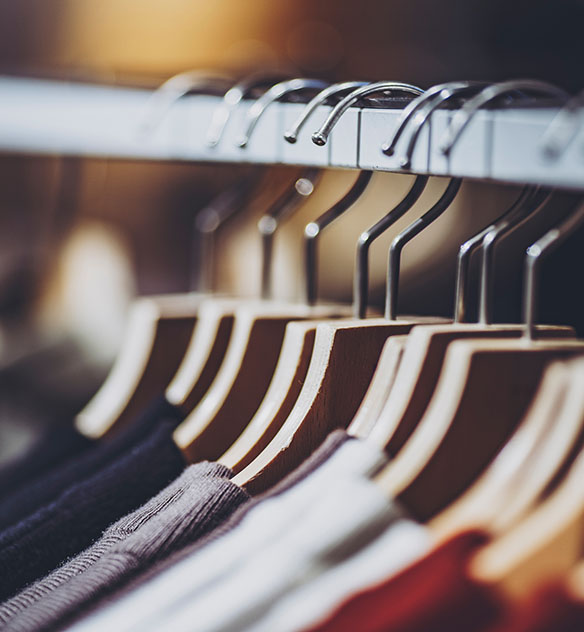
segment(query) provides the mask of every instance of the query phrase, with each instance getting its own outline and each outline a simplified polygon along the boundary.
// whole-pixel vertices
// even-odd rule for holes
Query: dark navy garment
[[[19,492],[20,488],[45,474],[55,467],[77,457],[93,446],[95,442],[81,434],[71,424],[66,427],[51,428],[43,431],[30,447],[17,457],[0,468],[0,502],[8,496]]]
[[[17,524],[0,533],[0,601],[13,595],[32,582],[44,576],[67,559],[77,554],[97,540],[108,526],[126,514],[136,509],[156,494],[183,471],[185,464],[181,452],[173,441],[172,434],[176,425],[175,421],[164,421],[159,418],[157,426],[132,448],[95,474],[69,487],[56,498]]]
[[[163,397],[158,397],[143,413],[127,426],[121,429],[110,439],[91,441],[92,447],[84,450],[78,455],[48,470],[0,501],[0,531],[16,524],[45,505],[53,500],[70,486],[92,476],[117,459],[140,441],[164,419],[174,422],[175,427],[182,420],[183,415],[178,409],[167,402]]]

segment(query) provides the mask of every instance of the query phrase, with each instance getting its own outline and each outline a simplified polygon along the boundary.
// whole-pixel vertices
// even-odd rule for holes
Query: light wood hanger
[[[189,293],[181,295],[147,297],[137,300],[131,311],[122,345],[113,367],[99,391],[76,417],[75,424],[79,431],[93,438],[99,438],[125,424],[143,409],[152,399],[155,394],[162,394],[179,366],[187,344],[196,322],[202,295]],[[214,92],[225,87],[226,78],[195,71],[190,71],[176,75],[164,83],[154,92],[139,128],[142,133],[150,135],[174,103],[188,92]],[[232,193],[240,197],[250,187],[247,180]]]
[[[476,554],[471,563],[470,571],[473,577],[492,586],[503,594],[516,598],[525,596],[543,582],[564,575],[579,564],[583,556],[582,536],[584,525],[584,489],[582,485],[584,474],[584,450],[580,452],[562,481],[550,495],[524,519],[509,531],[502,534]],[[572,414],[581,420],[584,416],[584,404],[580,387],[579,402],[572,400]],[[582,383],[583,372],[579,370],[578,380]]]
[[[315,169],[307,169],[284,190],[261,218],[258,225],[262,239],[261,295],[265,301],[240,299],[209,298],[201,305],[198,324],[190,341],[182,363],[166,390],[166,396],[169,402],[181,408],[185,414],[189,414],[201,400],[210,387],[218,372],[226,353],[233,329],[236,309],[247,304],[255,305],[259,317],[263,305],[267,307],[267,315],[271,314],[272,285],[271,280],[273,239],[280,222],[295,211],[312,193],[319,178],[319,171]],[[230,214],[234,201],[226,198],[220,205],[215,202],[208,208],[214,212],[202,224],[207,233],[214,233]],[[211,275],[206,273],[206,287],[212,287]],[[205,260],[209,261],[211,252],[207,252]],[[284,305],[280,304],[278,308],[283,309]]]
[[[397,274],[389,274],[388,294],[392,295],[387,310],[394,319],[361,319],[333,324],[318,324],[312,356],[304,384],[293,409],[278,433],[261,453],[233,479],[254,494],[268,488],[289,472],[311,453],[333,428],[346,427],[355,414],[370,383],[384,344],[390,335],[404,335],[416,324],[432,319],[395,320],[394,306],[397,299]],[[399,271],[399,256],[403,245],[441,214],[450,205],[458,190],[461,181],[451,181],[438,202],[426,213],[398,236],[392,244],[392,261]],[[366,295],[362,274],[356,274],[355,305],[357,315],[363,313],[363,305],[358,299]],[[406,208],[399,205],[384,218],[384,225],[390,226],[397,218],[394,212],[401,218]],[[357,263],[364,259],[358,255]]]
[[[427,325],[427,331],[412,331],[402,346],[406,351],[404,365],[385,383],[384,376],[387,369],[380,363],[373,380],[378,387],[370,390],[361,410],[347,429],[351,435],[364,438],[374,431],[374,440],[383,445],[390,454],[395,454],[413,431],[428,403],[436,383],[446,347],[452,340],[469,337],[480,337],[484,327],[475,326],[471,329],[457,325],[464,320],[467,298],[470,257],[490,231],[495,230],[502,221],[521,214],[534,197],[536,191],[534,187],[525,187],[516,201],[502,216],[496,224],[491,224],[461,246],[457,260],[457,275],[455,309],[455,324],[444,326]],[[409,168],[419,134],[433,112],[445,102],[458,94],[478,91],[482,85],[472,82],[453,82],[439,86],[412,100],[404,111],[392,138],[381,150],[388,155],[393,155],[399,140],[412,118],[413,131],[407,143],[407,153],[399,163]],[[521,328],[512,326],[510,332],[504,327],[499,327],[502,336],[520,336]],[[487,331],[485,337],[496,334],[492,329]]]
[[[537,295],[536,274],[544,255],[558,247],[584,218],[584,210],[580,209],[557,228],[550,231],[530,248],[526,260],[524,309],[526,334],[522,340],[456,341],[448,348],[436,390],[426,412],[414,433],[394,460],[378,475],[377,480],[391,496],[400,498],[419,519],[427,520],[459,496],[482,472],[516,427],[534,396],[545,367],[556,359],[568,358],[584,353],[584,343],[577,341],[534,341],[535,326],[534,321]]]
[[[393,387],[406,346],[410,337],[416,329],[423,329],[433,325],[426,325],[422,328],[414,327],[408,335],[393,335],[385,342],[382,351],[369,387],[357,412],[347,429],[348,433],[354,436],[364,438],[368,436],[380,417],[383,407]]]
[[[427,407],[435,388],[446,350],[449,344],[455,340],[469,338],[520,337],[524,329],[518,325],[495,325],[483,323],[469,325],[464,323],[467,311],[470,259],[487,235],[500,234],[505,227],[509,218],[525,216],[533,207],[535,190],[527,186],[512,205],[499,219],[468,240],[460,247],[457,259],[456,290],[454,316],[454,323],[449,325],[438,325],[412,331],[406,343],[403,360],[397,375],[394,386],[388,395],[376,422],[370,427],[371,439],[384,446],[388,453],[395,456],[413,432]],[[481,279],[481,285],[490,284],[490,265]],[[366,436],[360,428],[350,426],[349,432],[361,437]],[[481,302],[492,300],[491,293],[481,292]],[[552,336],[561,330],[554,328],[549,332]]]
[[[237,472],[250,463],[268,444],[283,424],[291,411],[306,377],[309,362],[313,348],[316,325],[302,324],[291,324],[288,329],[273,380],[261,406],[245,430],[220,460]],[[283,135],[288,142],[295,143],[299,133],[316,108],[327,100],[363,86],[363,82],[349,82],[330,86],[321,91],[310,101],[293,127]],[[311,246],[316,243],[315,239],[309,239],[307,253],[307,267],[312,269],[313,273],[307,275],[306,299],[309,304],[316,300],[316,270],[314,263],[316,249]],[[365,293],[361,298],[364,306],[368,287],[366,275],[368,259],[367,250],[375,236],[371,235],[361,246],[361,270],[364,270],[365,281],[358,288]],[[328,221],[325,215],[307,228],[306,232],[317,236]],[[412,195],[417,195],[417,188],[422,189],[427,179],[422,178],[417,181],[417,187]]]
[[[122,345],[111,370],[99,390],[75,419],[75,425],[80,432],[92,438],[100,438],[112,429],[121,427],[133,418],[152,400],[153,394],[162,393],[179,366],[196,322],[196,315],[201,299],[201,295],[168,295],[138,299],[132,307]]]
[[[287,324],[281,351],[276,368],[267,392],[257,411],[243,432],[218,461],[229,467],[236,473],[250,463],[268,444],[283,424],[294,406],[306,377],[311,356],[313,351],[316,326],[313,322],[295,322]]]
[[[225,299],[209,299],[206,293],[187,293],[180,295],[140,298],[131,312],[125,337],[113,367],[101,388],[76,418],[76,426],[82,433],[95,438],[102,437],[128,422],[152,400],[153,394],[161,394],[172,384],[169,402],[186,407],[203,392],[224,350],[231,326],[230,314],[233,310],[233,302]],[[232,214],[243,207],[258,179],[253,176],[238,183],[212,200],[199,214],[206,217],[212,212],[215,218],[212,230],[200,225],[201,243],[204,250],[211,250],[210,244],[214,239],[214,234]],[[210,257],[201,262],[202,267],[201,278],[212,277]],[[195,364],[192,349],[195,341],[199,352]],[[198,381],[188,379],[196,369]],[[181,378],[177,385],[177,375]]]
[[[569,362],[554,362],[546,370],[539,386],[535,397],[517,430],[481,477],[458,499],[429,523],[439,539],[444,540],[459,531],[471,528],[487,528],[490,533],[502,533],[521,517],[542,495],[549,482],[558,471],[581,434],[584,417],[573,415],[574,408],[568,391],[575,387],[573,373],[581,373],[575,369],[580,359]]]
[[[287,323],[296,320],[346,316],[348,308],[344,306],[274,304],[270,307],[266,302],[267,312],[255,312],[245,308],[237,312],[231,341],[223,364],[206,396],[177,429],[174,438],[188,460],[217,459],[232,445],[245,429],[257,411],[268,389],[271,378],[274,374]],[[330,224],[352,206],[365,190],[371,178],[371,172],[361,172],[349,191],[324,214],[325,220],[323,227]],[[315,285],[316,253],[314,252],[307,270],[307,286]],[[300,346],[294,351],[298,354],[302,350]]]

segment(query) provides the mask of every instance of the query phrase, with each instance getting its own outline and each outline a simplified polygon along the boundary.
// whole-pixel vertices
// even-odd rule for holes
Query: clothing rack
[[[442,154],[439,142],[453,115],[454,110],[438,110],[432,114],[416,145],[410,169],[404,171],[399,164],[403,136],[393,157],[384,155],[380,149],[394,131],[401,110],[375,107],[352,107],[340,118],[326,146],[316,146],[310,136],[325,119],[332,108],[320,105],[293,145],[282,136],[304,108],[304,103],[277,102],[267,107],[246,147],[238,147],[237,141],[243,130],[245,116],[253,101],[245,101],[235,109],[217,146],[209,147],[205,140],[208,127],[221,98],[207,95],[191,95],[177,100],[154,128],[146,133],[142,127],[152,90],[20,78],[2,77],[0,81],[0,151],[12,153],[85,156],[125,159],[276,164],[342,168],[356,168],[381,171],[451,176],[511,183],[529,183],[584,191],[584,124],[563,153],[555,159],[547,158],[541,148],[541,138],[560,108],[551,106],[486,109],[477,113],[449,155]]]

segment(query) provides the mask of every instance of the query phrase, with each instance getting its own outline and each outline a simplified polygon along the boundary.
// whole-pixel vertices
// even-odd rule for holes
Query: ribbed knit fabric
[[[232,475],[231,470],[219,464],[206,462],[188,467],[182,475],[151,500],[110,527],[93,546],[0,606],[0,624],[3,630],[28,632],[53,629],[64,624],[72,614],[78,616],[85,606],[117,588],[154,561],[164,557],[188,543],[192,543],[224,521],[235,509],[249,498],[246,492],[229,480]]]
[[[68,426],[46,429],[26,451],[0,468],[0,500],[14,494],[20,495],[20,488],[49,471],[54,467],[66,462],[72,458],[78,457],[88,449],[94,446],[95,442],[78,432],[72,424]]]
[[[109,595],[107,601],[114,602],[179,562],[192,555],[197,551],[236,528],[251,509],[266,499],[278,496],[290,489],[306,478],[323,464],[344,444],[356,439],[343,430],[336,430],[329,434],[326,440],[311,456],[273,488],[241,505],[226,521],[199,540],[181,549],[163,560],[157,562],[118,591]]]
[[[149,499],[180,474],[184,467],[184,461],[172,438],[175,422],[161,422],[159,427],[149,433],[145,438],[126,454],[93,476],[70,487],[57,498],[18,524],[0,534],[0,601],[10,597],[63,563],[67,558],[76,555],[96,540],[108,526]]]
[[[74,629],[79,632],[99,632],[110,629],[119,632],[161,625],[160,616],[190,602],[201,595],[202,591],[223,581],[273,544],[282,541],[292,528],[303,524],[331,494],[346,477],[359,480],[376,472],[387,461],[383,452],[368,442],[340,438],[340,442],[335,441],[336,448],[316,469],[281,493],[267,496],[260,503],[248,502],[235,513],[245,512],[245,517],[226,533],[221,526],[205,539],[205,545],[187,547],[189,555],[173,555],[172,567],[163,562],[164,571],[151,576],[147,582],[133,583],[134,589],[107,601],[108,606],[79,621]],[[365,520],[353,504],[354,498],[347,494],[346,501],[341,491],[343,510],[335,508],[327,519],[339,527],[345,524],[341,517],[347,511],[351,520]],[[388,511],[388,501],[376,489],[372,482],[364,485],[374,489],[384,518]],[[324,538],[332,527],[320,524],[316,530]],[[268,556],[268,563],[277,566],[279,560]],[[214,537],[215,532],[223,532],[222,537]]]
[[[69,487],[97,473],[139,443],[162,420],[172,420],[176,426],[183,417],[181,412],[162,397],[156,399],[145,411],[126,427],[121,429],[110,439],[94,442],[94,447],[36,477],[0,502],[0,529],[4,530],[22,520],[46,504],[52,501]]]

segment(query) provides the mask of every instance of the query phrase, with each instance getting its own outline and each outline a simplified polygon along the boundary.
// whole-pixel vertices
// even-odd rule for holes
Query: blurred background
[[[0,74],[154,87],[177,72],[194,68],[219,69],[239,78],[253,70],[277,66],[299,75],[331,79],[395,79],[426,86],[453,79],[499,80],[526,76],[549,80],[574,92],[584,86],[581,63],[584,58],[584,3],[578,0],[532,1],[494,0],[277,0],[164,0],[0,0]],[[212,197],[247,172],[239,166],[113,162],[72,159],[1,156],[0,169],[0,458],[21,448],[43,425],[68,422],[100,385],[119,347],[129,304],[136,295],[188,291],[196,278],[193,228],[196,215]],[[404,254],[399,312],[452,314],[455,254],[461,242],[501,212],[517,193],[516,188],[466,182],[454,206]],[[322,300],[350,301],[355,242],[361,231],[379,218],[407,191],[412,177],[379,173],[359,205],[325,236],[319,270]],[[274,168],[263,191],[219,235],[214,282],[218,290],[251,296],[259,290],[260,258],[256,223],[267,203],[296,176],[294,169]],[[310,202],[284,226],[275,243],[276,296],[298,299],[302,270],[300,258],[302,227],[340,197],[356,178],[353,172],[328,172]],[[546,265],[540,319],[573,324],[584,334],[584,309],[579,292],[570,291],[569,282],[582,264],[582,234]],[[525,247],[562,215],[561,202],[556,211],[505,242],[498,257],[496,319],[502,321],[520,319],[521,260]],[[372,302],[382,306],[387,249],[391,238],[436,198],[445,182],[434,180],[414,209],[372,249]]]

